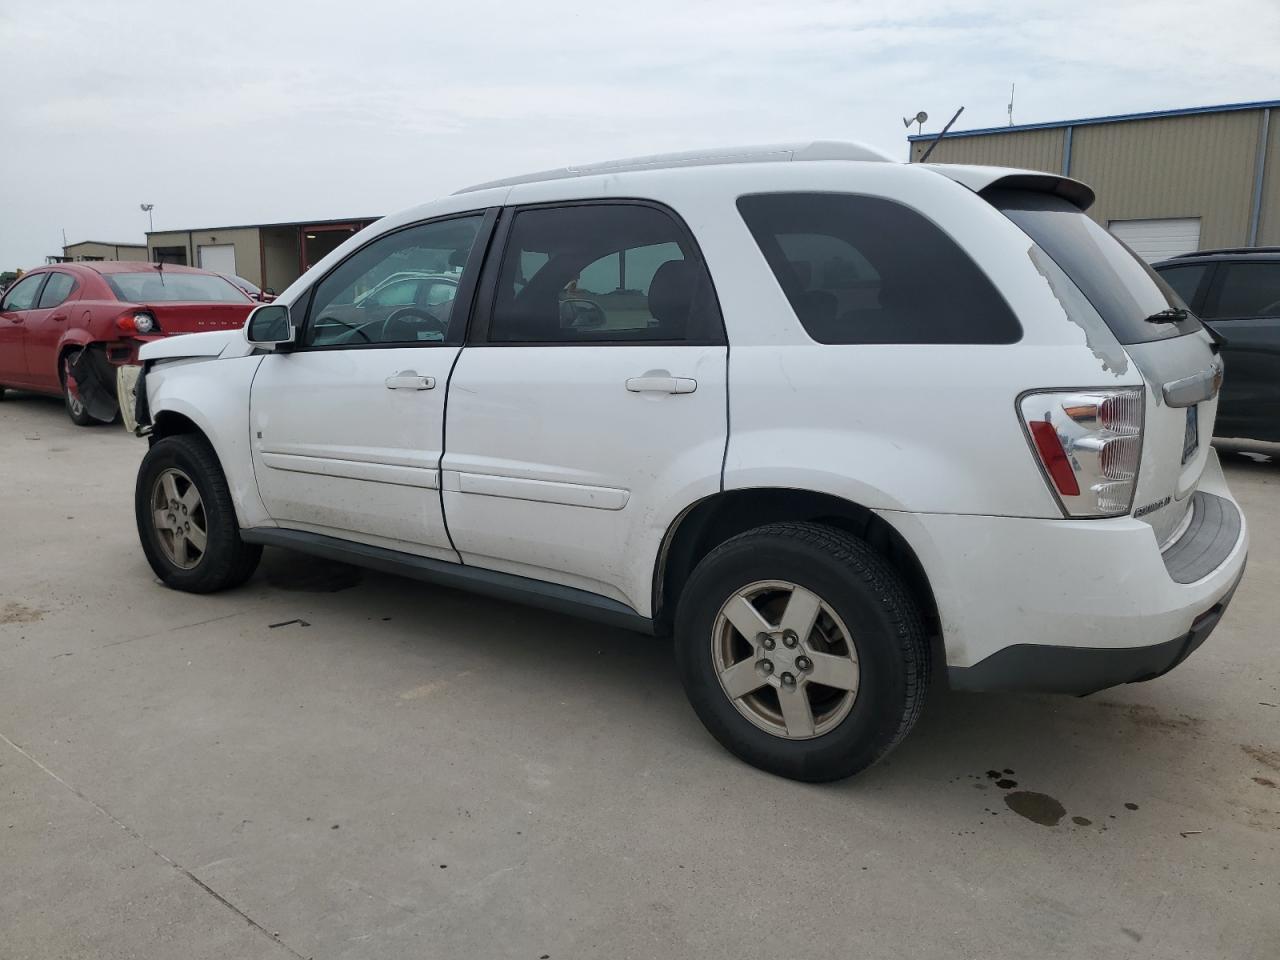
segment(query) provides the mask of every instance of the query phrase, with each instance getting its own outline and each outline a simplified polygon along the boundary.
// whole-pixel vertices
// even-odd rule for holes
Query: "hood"
[[[189,334],[155,340],[144,345],[139,352],[140,360],[147,361],[184,358],[211,358],[245,356],[253,351],[245,338],[242,329],[233,329]]]

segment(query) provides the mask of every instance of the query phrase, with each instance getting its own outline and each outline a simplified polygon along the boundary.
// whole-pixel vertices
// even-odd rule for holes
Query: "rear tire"
[[[676,618],[676,659],[691,704],[712,735],[739,758],[766,771],[797,780],[817,782],[841,779],[867,768],[894,747],[910,730],[922,710],[930,674],[930,652],[919,607],[894,569],[865,542],[845,532],[818,523],[776,523],[736,536],[717,547],[698,564],[682,592]]]
[[[229,488],[215,453],[204,436],[184,434],[159,439],[149,450],[140,466],[135,492],[135,514],[141,545],[153,572],[169,587],[195,593],[209,593],[237,586],[249,578],[259,564],[262,546],[242,541]]]
[[[90,415],[85,405],[79,396],[75,379],[70,369],[82,351],[78,350],[70,350],[63,354],[61,362],[60,374],[63,392],[64,403],[69,417],[76,426],[92,426],[101,422]]]

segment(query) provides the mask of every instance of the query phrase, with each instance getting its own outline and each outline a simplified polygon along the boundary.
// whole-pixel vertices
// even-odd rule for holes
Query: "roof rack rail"
[[[1261,253],[1266,254],[1280,253],[1280,246],[1270,246],[1236,247],[1198,250],[1176,255],[1169,259],[1178,259],[1217,255],[1235,255]]]
[[[875,149],[858,143],[837,141],[812,141],[808,142],[730,147],[659,154],[566,167],[480,183],[457,190],[456,195],[490,188],[603,174],[737,163],[836,160],[882,162],[893,162],[891,158]]]

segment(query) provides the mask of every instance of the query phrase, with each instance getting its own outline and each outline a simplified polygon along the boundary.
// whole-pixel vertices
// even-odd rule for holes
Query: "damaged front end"
[[[117,399],[116,368],[108,359],[105,344],[91,344],[66,358],[67,393],[80,401],[88,415],[102,422],[114,421],[117,411]]]

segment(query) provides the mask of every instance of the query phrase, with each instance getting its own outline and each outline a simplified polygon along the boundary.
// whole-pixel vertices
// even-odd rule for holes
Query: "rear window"
[[[1128,344],[1157,341],[1201,330],[1199,321],[1192,316],[1178,323],[1151,323],[1145,318],[1171,308],[1185,308],[1182,298],[1141,259],[1078,208],[1061,197],[1029,191],[986,191],[982,195],[1018,226],[1048,254],[1086,296],[1121,343]]]
[[[104,278],[120,301],[142,303],[169,302],[192,302],[245,303],[249,298],[231,282],[219,276],[154,270],[149,272],[104,274]]]
[[[999,344],[1016,342],[1022,336],[1019,322],[991,282],[962,249],[936,225],[912,209],[886,199],[848,194],[789,193],[745,196],[738,200],[739,210],[807,334],[816,341],[829,344]]]

